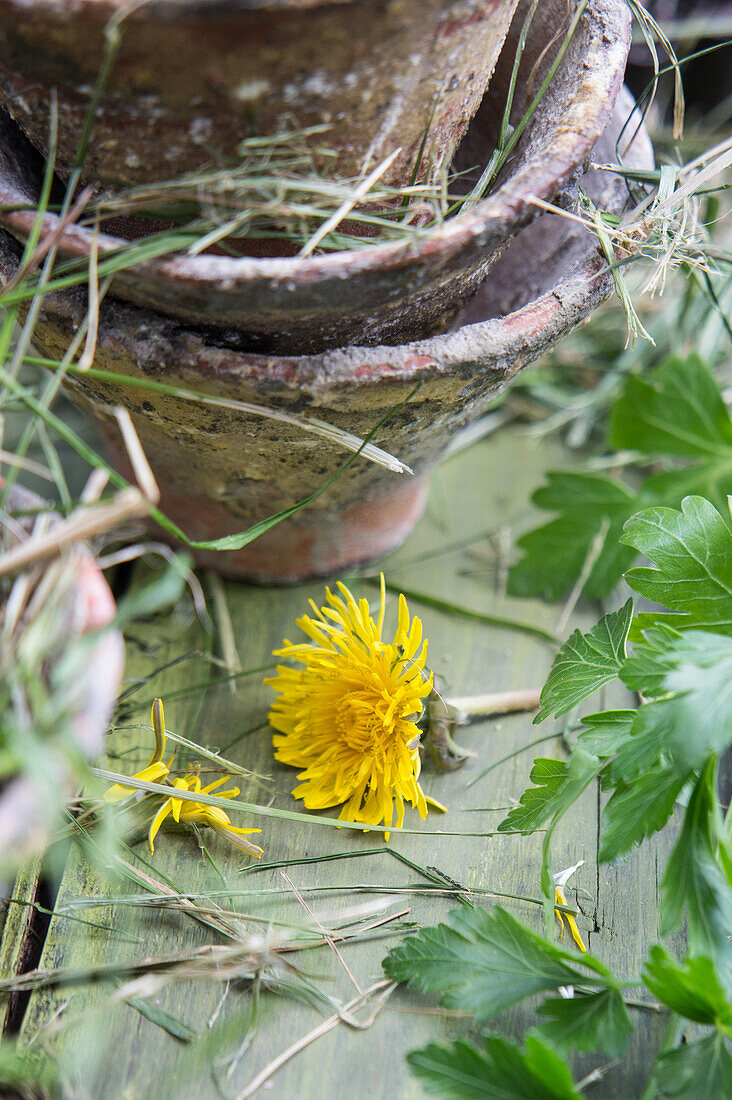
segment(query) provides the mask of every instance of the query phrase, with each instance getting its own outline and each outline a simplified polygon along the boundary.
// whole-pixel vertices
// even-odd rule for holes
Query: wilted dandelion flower
[[[154,840],[165,819],[171,814],[176,822],[210,827],[236,847],[257,857],[261,856],[263,850],[257,845],[243,839],[246,835],[262,832],[257,828],[243,828],[232,825],[229,815],[221,808],[187,798],[179,798],[172,793],[161,804],[150,825],[149,836],[150,851],[154,853]],[[149,782],[158,782],[174,791],[212,794],[215,790],[217,797],[225,799],[236,798],[240,792],[237,786],[222,791],[217,789],[232,779],[228,774],[202,788],[197,770],[171,781],[169,775],[172,758],[167,765],[161,760],[165,749],[166,735],[163,705],[161,699],[154,699],[151,715],[156,744],[150,763],[141,771],[132,775],[133,779]],[[117,782],[107,790],[104,797],[107,802],[116,802],[138,793],[138,789]]]
[[[261,856],[263,850],[257,845],[243,839],[244,836],[261,832],[259,828],[242,828],[233,826],[227,813],[221,808],[190,800],[185,800],[172,795],[163,803],[152,821],[149,832],[150,853],[154,853],[154,840],[165,818],[171,813],[176,822],[210,827],[236,847],[257,857]],[[195,773],[189,773],[186,777],[174,779],[172,786],[178,790],[209,794],[216,792],[218,797],[225,799],[238,797],[239,788],[235,787],[222,791],[216,789],[231,779],[228,774],[202,788],[199,776]]]
[[[155,735],[156,746],[152,756],[147,766],[139,772],[134,774],[132,778],[149,782],[163,782],[167,779],[172,761],[172,756],[167,765],[162,759],[165,748],[165,722],[163,705],[161,699],[155,699],[151,711],[151,721]],[[106,802],[116,802],[136,793],[136,788],[117,783],[109,787],[104,796]]]
[[[587,950],[573,915],[555,908],[555,913],[560,925],[560,941],[563,937],[565,922],[575,943],[582,953]],[[584,860],[580,860],[577,864],[553,875],[555,886],[555,903],[566,906],[567,902],[563,888],[578,868],[584,864]]]
[[[299,643],[286,642],[274,655],[297,661],[302,667],[296,669],[279,665],[276,676],[266,681],[280,694],[269,714],[270,723],[278,732],[273,738],[276,758],[301,770],[293,794],[310,809],[319,810],[343,804],[339,818],[371,824],[402,825],[407,801],[425,818],[428,805],[420,786],[419,729],[417,723],[432,685],[432,675],[425,673],[427,642],[422,642],[422,625],[419,617],[410,618],[405,598],[399,597],[398,627],[393,641],[382,640],[386,590],[382,574],[380,604],[377,622],[372,618],[366,598],[357,602],[346,586],[339,582],[337,594],[327,589],[328,604],[319,609],[311,599],[313,615],[304,615],[296,622],[311,641]]]

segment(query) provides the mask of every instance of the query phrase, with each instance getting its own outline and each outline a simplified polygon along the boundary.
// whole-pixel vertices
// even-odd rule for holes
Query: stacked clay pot
[[[59,126],[56,162],[61,174],[68,176],[104,61],[113,60],[96,116],[94,139],[84,163],[84,180],[106,188],[173,178],[216,162],[235,162],[239,142],[253,134],[270,135],[284,128],[328,125],[327,144],[336,155],[333,174],[345,178],[366,172],[395,148],[400,150],[386,181],[408,184],[421,149],[441,148],[450,157],[483,98],[518,0],[251,0],[148,0],[142,5],[123,0],[0,0],[0,88],[8,111],[39,150],[48,153],[48,107],[52,90],[59,98]]]
[[[184,322],[235,331],[239,348],[264,353],[303,354],[352,345],[398,344],[444,331],[483,281],[510,238],[539,214],[533,199],[550,200],[572,181],[610,119],[622,81],[629,44],[629,15],[626,0],[590,0],[560,67],[492,193],[470,210],[415,238],[313,257],[238,258],[210,255],[160,257],[122,270],[114,276],[111,293]],[[457,168],[482,170],[493,148],[507,96],[519,36],[529,1],[521,1],[483,101],[467,100],[459,128],[451,130],[450,145],[465,129],[470,113],[479,108],[455,158]],[[518,123],[560,46],[571,12],[565,0],[542,0],[532,21],[516,87],[512,123]],[[70,225],[58,241],[62,257],[87,259],[91,251],[92,230]],[[36,178],[0,188],[0,206],[28,205],[39,184]],[[0,215],[8,230],[21,238],[30,232],[35,218],[32,208]],[[198,0],[181,5],[218,24],[219,0]],[[80,0],[77,19],[97,17],[108,8],[108,0]],[[16,0],[23,12],[62,8],[67,0]],[[307,2],[264,2],[262,9],[320,11],[321,4]],[[490,25],[512,5],[484,3],[483,17],[470,27]],[[134,150],[137,130],[122,111],[118,140]],[[136,15],[153,20],[154,12],[181,8],[180,0],[142,5]],[[375,0],[353,0],[343,5],[326,5],[326,10],[381,8]],[[87,160],[94,169],[94,152],[107,141],[97,119]],[[101,232],[98,245],[102,256],[125,242]],[[6,77],[7,103],[21,121],[24,113],[11,93],[16,85]],[[385,6],[411,12],[423,9],[422,0],[402,0]],[[32,112],[36,145],[41,144],[37,105]],[[461,4],[444,0],[438,6],[445,16]],[[66,168],[73,151],[63,146],[57,156]],[[17,152],[15,170],[22,172],[28,155]],[[159,149],[168,147],[164,125],[156,138]],[[154,157],[146,165],[149,178],[154,179],[158,171]],[[401,126],[391,139],[398,146],[407,138]],[[6,152],[14,143],[6,128],[1,140]],[[74,133],[78,135],[84,116],[74,112]],[[57,218],[47,215],[47,232],[56,230]],[[230,4],[242,16],[252,5]],[[457,68],[466,61],[458,49],[453,57]],[[16,9],[12,0],[0,0],[0,15],[6,5]],[[64,84],[59,108],[63,117],[66,101]],[[434,138],[438,145],[447,138],[438,130]],[[189,167],[201,164],[201,148]],[[179,25],[171,14],[170,33]],[[121,45],[116,65],[125,61]],[[100,171],[96,183],[108,180]],[[125,35],[133,24],[122,23]],[[28,88],[19,98],[28,101]]]
[[[163,257],[117,272],[101,309],[96,367],[174,383],[207,395],[262,405],[326,422],[365,438],[385,415],[409,398],[386,422],[375,441],[412,466],[416,476],[392,473],[359,457],[316,502],[241,550],[198,553],[200,560],[229,573],[266,581],[287,581],[339,571],[383,553],[403,540],[423,509],[427,476],[454,433],[479,415],[506,380],[582,320],[611,289],[611,278],[592,234],[564,218],[541,214],[536,200],[570,204],[579,178],[602,208],[622,212],[628,193],[619,176],[583,174],[599,140],[598,160],[613,161],[616,139],[633,105],[620,90],[630,40],[626,0],[589,0],[561,64],[490,194],[468,211],[413,239],[306,258],[237,258],[207,255]],[[68,379],[69,393],[96,417],[119,469],[126,469],[111,417],[114,403],[128,406],[163,492],[162,509],[197,541],[234,533],[307,497],[341,467],[348,455],[336,445],[297,428],[230,408],[205,406],[96,379]],[[19,242],[29,233],[43,164],[36,149],[10,119],[0,132],[0,221]],[[527,3],[520,1],[490,83],[455,155],[455,166],[479,176],[493,152]],[[558,50],[569,13],[565,0],[543,0],[532,21],[519,73],[512,122],[518,123]],[[87,310],[85,291],[68,289],[46,298],[35,340],[45,355],[62,356]],[[92,230],[75,225],[59,228],[57,215],[47,214],[43,232],[56,232],[62,257],[82,259],[91,251]],[[226,8],[320,9],[318,2],[222,4],[210,0],[210,17]],[[625,159],[647,166],[652,158],[643,129]],[[17,267],[17,246],[5,239],[0,266],[6,281]],[[380,5],[371,0],[353,0],[344,7],[412,9],[412,0]],[[100,233],[100,255],[118,248],[120,241]],[[176,5],[199,13],[207,0]],[[22,0],[24,9],[42,7],[38,0]]]

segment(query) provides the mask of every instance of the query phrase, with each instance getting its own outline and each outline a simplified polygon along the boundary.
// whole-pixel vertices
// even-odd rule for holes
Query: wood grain
[[[390,848],[469,887],[539,898],[540,838],[393,835],[388,850],[377,836],[262,818],[264,860],[303,859],[346,851],[355,858],[291,866],[286,881],[279,869],[250,872],[251,862],[216,837],[205,836],[214,867],[189,833],[161,831],[151,865],[185,890],[272,890],[280,893],[233,897],[236,906],[263,920],[302,922],[308,917],[292,891],[294,885],[323,924],[356,905],[385,895],[356,892],[355,884],[405,885],[426,881],[393,858]],[[294,618],[322,588],[263,589],[228,583],[224,587],[243,673],[231,684],[197,687],[227,674],[201,657],[212,644],[185,600],[169,614],[134,624],[128,639],[127,683],[171,665],[126,697],[110,747],[110,768],[130,772],[147,762],[151,733],[136,726],[147,722],[153,693],[163,695],[169,728],[212,747],[219,746],[242,766],[273,776],[273,786],[243,785],[242,798],[300,810],[289,795],[296,773],[273,760],[265,722],[270,692],[250,670],[268,663],[272,648],[295,633]],[[389,582],[553,631],[561,609],[502,595],[508,529],[528,520],[528,498],[546,466],[567,466],[572,460],[555,445],[510,428],[446,462],[435,477],[427,514],[406,546],[383,563]],[[180,1096],[219,1097],[208,1053],[205,1057],[127,1004],[110,1005],[113,983],[95,982],[42,991],[32,995],[23,1031],[29,1039],[59,1010],[70,1026],[53,1038],[74,1087],[94,1099]],[[277,1071],[265,1096],[308,1098],[338,1096],[417,1098],[422,1092],[407,1070],[404,1054],[419,1044],[465,1032],[467,1024],[434,1012],[436,1002],[399,989],[366,1032],[341,1023]],[[598,792],[590,790],[558,833],[552,851],[556,869],[586,860],[576,877],[581,929],[594,953],[629,977],[636,977],[648,945],[657,939],[658,868],[669,848],[671,829],[616,867],[597,867]],[[52,918],[41,966],[79,966],[132,960],[222,940],[186,914],[113,904],[114,895],[142,892],[98,869],[78,845],[71,847],[56,908],[84,899],[110,898],[110,907],[72,910],[115,931]],[[527,743],[553,732],[550,726],[532,727],[530,715],[509,715],[460,730],[460,742],[477,754],[460,771],[444,775],[424,770],[424,790],[449,806],[447,818],[431,814],[424,829],[491,830],[524,790],[533,756],[564,754],[559,737],[530,749]],[[552,648],[535,637],[459,619],[411,601],[430,638],[430,661],[447,691],[462,695],[541,686],[551,661]],[[235,1097],[268,1062],[331,1014],[266,991],[261,996],[261,1025],[230,1079],[220,1057],[216,1069],[226,1094]],[[212,1016],[233,1020],[229,1051],[241,1041],[250,994],[248,982],[232,983],[221,1005],[221,983],[187,981],[171,987],[150,1001],[206,1037]],[[665,1023],[653,1012],[633,1011],[636,1033],[626,1057],[592,1091],[604,1100],[639,1095]],[[287,957],[333,998],[346,1002],[356,995],[348,973],[328,946]],[[341,947],[342,958],[361,990],[382,977],[380,961],[397,936]],[[410,908],[409,920],[430,923],[445,917],[455,899],[405,894],[391,897],[396,908]],[[498,1025],[517,1035],[533,1017],[524,1006],[503,1015]],[[507,899],[511,911],[540,929],[541,908]],[[588,626],[596,617],[596,608],[585,608],[571,624]],[[468,787],[477,773],[513,752],[513,756]],[[351,578],[352,586],[375,595],[371,581]],[[597,1065],[597,1058],[578,1061],[579,1075]],[[143,838],[134,850],[149,861]],[[408,814],[406,826],[419,827],[417,814]],[[330,893],[307,893],[315,886],[333,888]]]

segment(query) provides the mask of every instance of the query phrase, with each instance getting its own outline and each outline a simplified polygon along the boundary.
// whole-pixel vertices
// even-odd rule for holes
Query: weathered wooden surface
[[[556,444],[539,443],[523,430],[506,429],[445,463],[434,478],[429,511],[406,546],[383,564],[389,582],[553,630],[560,611],[531,601],[507,600],[502,594],[506,526],[525,520],[529,494],[547,465],[567,465],[568,459]],[[218,651],[194,617],[189,602],[182,601],[172,613],[135,624],[128,634],[127,684],[184,657],[129,694],[116,732],[109,743],[111,769],[131,772],[147,763],[151,733],[136,724],[147,723],[153,694],[164,697],[169,728],[210,746],[230,746],[224,753],[252,770],[274,776],[274,787],[244,786],[242,798],[299,810],[289,794],[296,772],[273,761],[269,731],[262,727],[271,695],[257,673],[206,689],[196,687],[226,672],[200,655]],[[279,869],[248,873],[253,863],[215,836],[204,837],[217,867],[207,860],[191,834],[161,831],[152,860],[143,840],[134,850],[186,891],[221,890],[239,891],[270,889],[281,893],[233,897],[235,906],[265,920],[302,922],[308,918],[292,891],[294,885],[320,919],[384,895],[355,893],[358,882],[402,887],[421,878],[392,857],[377,836],[261,818],[264,862],[381,848],[368,857],[290,866],[288,884]],[[28,1039],[50,1020],[74,1025],[47,1039],[61,1050],[75,1095],[96,1100],[194,1095],[206,1100],[219,1095],[208,1060],[191,1066],[186,1045],[126,1004],[110,1005],[112,982],[82,983],[32,995],[23,1029]],[[404,1053],[430,1039],[444,1039],[467,1026],[434,1013],[434,1002],[399,989],[367,1032],[341,1024],[287,1063],[261,1094],[279,1098],[340,1096],[417,1098],[422,1092],[407,1070]],[[557,835],[552,852],[556,870],[585,859],[575,879],[584,915],[579,924],[592,950],[627,977],[636,977],[648,944],[657,939],[657,868],[669,846],[668,836],[650,841],[619,866],[597,868],[598,795],[590,790]],[[461,771],[442,776],[425,769],[424,790],[449,806],[447,817],[430,814],[423,829],[491,830],[526,786],[532,757],[564,753],[559,739],[523,750],[468,787],[480,770],[552,731],[525,715],[486,721],[460,732],[460,741],[478,753]],[[442,676],[446,691],[458,694],[541,686],[551,659],[551,647],[528,635],[451,617],[411,601],[430,638],[430,663]],[[221,940],[183,914],[112,903],[104,908],[75,908],[72,914],[106,927],[92,927],[59,914],[52,918],[41,966],[83,966],[152,956]],[[539,898],[540,838],[425,837],[393,833],[390,847],[423,866],[434,866],[466,886]],[[310,594],[319,600],[322,588],[264,589],[228,584],[224,587],[243,671],[269,663],[272,648],[297,631],[293,624]],[[227,1095],[236,1096],[257,1071],[323,1019],[316,1010],[286,997],[263,993],[260,1027],[230,1080],[219,1065],[219,1080]],[[222,984],[186,981],[151,1000],[204,1036],[215,1013],[220,1020],[246,1010],[250,995],[246,984],[232,985],[222,1005]],[[639,1095],[663,1031],[664,1020],[649,1012],[633,1011],[636,1033],[627,1055],[591,1093],[602,1100]],[[77,900],[141,893],[134,886],[101,871],[73,844],[60,887],[57,911]],[[290,957],[334,998],[347,1002],[356,993],[335,953],[325,947]],[[381,976],[381,958],[397,938],[393,935],[340,949],[353,977],[363,990]],[[456,905],[455,899],[404,894],[393,898],[395,908],[412,910],[406,920],[434,923]],[[527,1022],[526,1008],[505,1014],[497,1024],[516,1034]],[[513,912],[540,928],[540,907],[508,901]],[[596,608],[574,616],[575,625],[594,621]],[[416,813],[407,814],[406,826],[421,828]],[[306,892],[313,886],[337,888],[331,893]],[[375,595],[362,579],[351,584]],[[598,1062],[581,1060],[580,1074]]]
[[[0,975],[14,977],[33,966],[29,959],[38,952],[38,945],[35,941],[36,932],[33,924],[34,904],[38,897],[38,882],[41,862],[39,858],[34,858],[18,872],[11,897],[19,900],[0,907]],[[18,995],[5,999],[0,1008],[0,1033],[17,1026],[22,1016],[22,1007],[18,1005]]]

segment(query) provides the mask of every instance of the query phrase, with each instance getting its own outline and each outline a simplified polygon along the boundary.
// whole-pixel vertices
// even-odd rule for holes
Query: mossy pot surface
[[[392,183],[408,183],[426,135],[425,153],[451,154],[480,102],[503,43],[517,0],[175,0],[151,0],[139,5],[113,0],[0,0],[0,87],[12,114],[40,150],[48,151],[50,94],[54,88],[59,100],[58,166],[66,174],[71,167],[105,52],[105,29],[112,23],[119,44],[96,116],[92,146],[84,166],[85,179],[103,188],[168,179],[213,163],[236,161],[239,143],[253,134],[268,135],[286,129],[325,124],[330,129],[317,140],[335,154],[334,174],[347,178],[374,167],[395,147],[401,150],[387,177]]]
[[[390,413],[373,441],[414,468],[414,476],[395,474],[360,457],[312,504],[239,551],[196,551],[199,562],[225,573],[265,582],[286,582],[341,572],[389,551],[406,537],[423,509],[428,475],[455,434],[481,415],[512,376],[559,341],[611,292],[612,279],[592,233],[561,215],[544,215],[517,236],[497,264],[497,278],[486,284],[448,334],[399,346],[348,347],[316,355],[266,356],[240,353],[222,341],[109,297],[102,304],[95,362],[97,368],[179,386],[218,398],[249,402],[327,422],[364,438]],[[131,477],[114,419],[114,407],[121,402],[129,409],[162,491],[162,509],[193,539],[206,540],[236,533],[305,498],[343,467],[349,452],[293,425],[102,380],[77,376],[67,378],[68,393],[96,419],[118,468]],[[86,293],[76,290],[54,294],[45,299],[34,341],[46,356],[62,357],[87,309]],[[610,172],[590,171],[581,182],[600,208],[620,213],[627,201],[626,182]],[[629,93],[622,93],[612,123],[594,152],[598,162],[613,161],[616,140],[634,105]],[[642,126],[624,163],[650,166],[653,154]],[[17,268],[18,246],[5,236],[0,261],[0,278],[7,280]],[[510,471],[496,471],[496,477],[510,477]]]
[[[172,255],[132,266],[113,275],[112,294],[190,324],[221,329],[241,351],[269,354],[313,354],[348,345],[402,344],[446,331],[466,300],[478,289],[511,237],[539,215],[535,199],[550,199],[573,183],[610,118],[622,81],[630,38],[627,0],[589,0],[564,58],[491,193],[471,209],[414,238],[305,258],[238,258],[208,255]],[[0,135],[0,223],[18,238],[26,237],[35,222],[32,210],[18,208],[36,202],[43,167],[8,120]],[[479,176],[494,149],[526,5],[522,0],[491,84],[455,159],[456,166]],[[568,15],[566,0],[542,0],[534,17],[522,61],[514,103],[513,122],[518,124],[561,42]],[[92,230],[71,224],[62,231],[58,243],[61,257],[86,260],[92,247]],[[123,246],[122,240],[101,232],[98,245],[102,256]],[[58,230],[58,216],[49,213],[44,219],[44,234]]]

